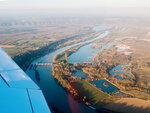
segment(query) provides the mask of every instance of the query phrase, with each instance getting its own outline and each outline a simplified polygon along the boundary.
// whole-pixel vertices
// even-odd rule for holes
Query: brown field
[[[105,108],[107,108],[107,109],[119,112],[126,113],[150,113],[150,101],[147,101],[135,98],[123,98],[119,100],[118,100],[113,103],[106,105]]]
[[[12,48],[17,46],[14,45],[0,45],[0,47],[5,48]]]
[[[3,45],[0,47],[6,48],[10,48],[4,50],[12,57],[14,57],[16,55],[24,54],[31,50],[36,50],[48,45],[49,45],[57,41],[59,41],[65,39],[70,39],[69,41],[75,42],[78,41],[83,38],[87,39],[92,37],[93,29],[93,24],[89,23],[89,21],[90,20],[82,22],[84,21],[81,19],[68,18],[42,17],[27,17],[29,18],[23,17],[19,19],[17,17],[12,20],[7,18],[5,20],[1,19],[0,20],[0,45]],[[66,40],[65,44],[70,44],[72,42],[67,42]],[[17,48],[13,47],[16,46]]]
[[[129,93],[139,98],[148,99],[150,99],[150,94],[140,91],[136,90],[131,90],[127,92],[129,92]]]

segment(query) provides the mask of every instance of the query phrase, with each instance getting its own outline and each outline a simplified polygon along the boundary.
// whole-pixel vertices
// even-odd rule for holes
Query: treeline
[[[63,88],[68,92],[73,95],[74,98],[80,102],[82,102],[86,105],[88,106],[92,104],[89,103],[94,103],[98,100],[94,100],[94,102],[90,102],[92,101],[91,96],[93,96],[93,97],[98,99],[99,101],[102,100],[100,101],[104,100],[102,98],[109,96],[108,95],[99,90],[95,87],[94,87],[87,82],[89,81],[84,80],[84,82],[86,86],[86,88],[82,86],[81,90],[79,92],[79,87],[81,87],[80,85],[77,89],[77,87],[74,87],[78,85],[75,83],[79,83],[81,82],[82,84],[82,80],[81,79],[77,77],[73,77],[72,74],[72,73],[76,72],[76,69],[73,67],[68,63],[60,62],[62,63],[59,63],[55,64],[52,70],[53,74],[54,77]],[[100,93],[97,95],[96,95],[92,92]],[[82,95],[82,90],[83,90],[85,94]],[[86,90],[88,89],[89,91]]]
[[[18,55],[13,57],[13,60],[25,71],[28,67],[32,61],[42,56],[44,56],[44,55],[49,53],[57,49],[58,49],[57,46],[63,43],[68,41],[69,40],[74,39],[74,37],[69,37],[71,38],[64,39],[51,43],[50,44],[43,47],[37,50],[32,50],[27,52],[23,54]]]
[[[53,75],[52,73],[53,76],[64,89],[74,96],[75,99],[80,100],[79,94],[78,93],[76,89],[75,89],[71,86],[71,82],[77,80],[77,78],[72,77],[72,73],[77,71],[76,70],[73,66],[72,68],[69,63],[66,63],[62,62],[57,64],[53,67],[52,71]]]
[[[78,45],[74,47],[72,47],[60,53],[55,56],[54,55],[53,62],[54,63],[67,62],[68,61],[68,57],[72,54],[77,51],[83,46],[87,44],[87,43],[79,45]]]
[[[96,79],[107,78],[109,77],[109,74],[107,72],[107,68],[100,63],[95,64],[91,63],[76,63],[74,64],[76,68],[81,70],[85,73],[89,75],[88,77],[92,80],[92,81]]]

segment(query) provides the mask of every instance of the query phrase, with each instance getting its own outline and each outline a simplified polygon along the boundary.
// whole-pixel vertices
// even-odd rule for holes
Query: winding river
[[[59,85],[57,81],[53,78],[52,73],[52,66],[38,66],[37,69],[38,72],[40,77],[40,82],[39,82],[36,80],[35,71],[36,70],[28,68],[26,72],[31,78],[31,79],[37,83],[41,89],[42,90],[47,102],[51,109],[54,109],[60,112],[65,113],[97,113],[97,112],[89,107],[88,107],[83,104],[78,102]],[[69,48],[80,44],[89,43],[99,39],[103,38],[109,34],[107,26],[103,28],[104,27],[99,27],[99,30],[104,30],[104,28],[105,28],[106,31],[97,37],[93,39],[78,43],[68,46],[61,48],[44,56],[33,61],[31,65],[33,65],[36,63],[52,63],[53,61],[53,57],[63,51]],[[98,31],[98,27],[97,30],[95,27],[96,31]]]

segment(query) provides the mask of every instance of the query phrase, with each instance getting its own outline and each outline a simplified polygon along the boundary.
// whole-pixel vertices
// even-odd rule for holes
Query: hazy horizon
[[[107,8],[114,7],[114,8],[119,7],[150,7],[150,1],[146,0],[0,0],[0,9],[30,9],[30,8],[34,9],[41,8],[39,9],[48,8],[65,8],[63,9],[70,8],[98,8],[103,7]]]
[[[42,15],[46,14],[55,15],[72,15],[91,16],[89,15],[96,16],[149,16],[150,14],[150,1],[146,0],[0,0],[0,12],[1,16],[5,15],[6,16],[25,15]]]

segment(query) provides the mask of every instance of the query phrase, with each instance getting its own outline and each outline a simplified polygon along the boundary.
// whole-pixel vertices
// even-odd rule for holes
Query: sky
[[[150,0],[0,0],[0,9],[26,9],[31,8],[33,9],[40,8],[38,9],[43,8],[92,8],[109,7],[150,7]]]
[[[128,14],[133,15],[133,14],[135,15],[139,13],[143,15],[150,15],[150,0],[0,0],[0,14],[6,14],[11,13],[12,15],[18,12],[21,14],[21,13],[25,13],[25,12],[29,14],[30,12],[34,12],[34,11],[38,13],[41,12],[42,15],[43,11],[45,14],[46,10],[48,13],[56,14],[58,15],[63,13],[72,14],[80,13],[80,15],[83,14],[87,14],[87,15],[91,14],[95,14],[95,15],[99,14],[99,15],[101,14],[106,15],[104,14],[111,15],[116,15],[114,14],[120,15],[120,14],[124,15]]]

